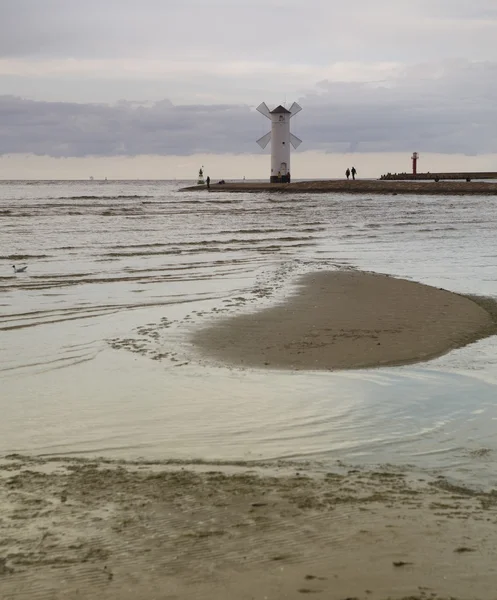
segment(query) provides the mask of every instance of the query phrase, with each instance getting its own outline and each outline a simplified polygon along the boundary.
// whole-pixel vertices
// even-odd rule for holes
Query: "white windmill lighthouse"
[[[299,138],[290,133],[290,119],[303,109],[298,104],[294,102],[289,110],[280,105],[271,112],[265,103],[260,104],[257,110],[266,117],[271,120],[272,124],[271,131],[256,141],[264,149],[271,141],[271,171],[270,182],[275,183],[284,181],[288,181],[287,177],[290,173],[290,144],[296,149],[302,142]]]

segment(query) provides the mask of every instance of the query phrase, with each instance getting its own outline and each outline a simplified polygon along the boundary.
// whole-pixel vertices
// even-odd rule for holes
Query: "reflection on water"
[[[164,182],[100,183],[0,184],[0,374],[1,396],[0,452],[91,453],[125,456],[225,459],[303,458],[323,461],[340,459],[356,463],[391,462],[441,470],[473,482],[497,485],[495,426],[497,422],[497,349],[492,337],[420,366],[342,373],[274,373],[215,368],[200,360],[188,345],[188,332],[207,320],[240,310],[251,310],[285,295],[296,274],[319,268],[352,267],[393,274],[452,290],[497,296],[497,209],[492,198],[301,196],[182,194],[175,191],[181,185]],[[29,264],[26,274],[14,274],[11,264]]]

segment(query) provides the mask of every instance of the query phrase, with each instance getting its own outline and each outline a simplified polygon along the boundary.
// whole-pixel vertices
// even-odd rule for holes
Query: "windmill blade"
[[[271,119],[271,115],[269,109],[265,103],[263,102],[257,107],[257,111],[259,112],[269,119]]]
[[[267,148],[266,147],[269,143],[271,139],[271,132],[269,132],[266,134],[258,140],[257,139],[257,144],[263,149]]]
[[[289,109],[291,114],[291,117],[295,116],[296,114],[302,110],[302,108],[295,102],[294,102]]]
[[[302,142],[303,141],[293,134],[291,134],[290,137],[290,142],[294,149],[297,149],[300,145]]]

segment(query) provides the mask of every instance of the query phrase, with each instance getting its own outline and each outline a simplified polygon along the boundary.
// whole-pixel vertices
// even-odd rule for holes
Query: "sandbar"
[[[194,345],[205,355],[229,364],[247,367],[300,370],[323,370],[352,369],[399,365],[425,361],[488,336],[497,333],[497,304],[490,299],[465,296],[415,282],[379,274],[348,270],[311,273],[303,276],[298,282],[295,293],[279,304],[259,311],[237,315],[216,322],[194,332],[192,339]]]

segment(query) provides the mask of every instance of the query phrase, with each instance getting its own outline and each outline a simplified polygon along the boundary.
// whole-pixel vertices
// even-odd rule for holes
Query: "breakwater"
[[[399,180],[414,181],[419,180],[423,181],[428,180],[453,180],[484,180],[497,179],[497,172],[460,172],[438,173],[424,172],[426,173],[419,173],[415,174],[409,173],[388,173],[381,176],[379,180]]]
[[[209,189],[204,185],[196,185],[183,188],[179,191],[192,192],[204,192],[209,191],[219,193],[292,193],[296,194],[309,193],[339,193],[362,194],[408,194],[431,195],[497,195],[497,182],[437,181],[366,180],[357,180],[353,181],[347,180],[320,180],[318,181],[301,181],[283,184],[276,184],[257,182],[237,182],[221,184],[211,184]]]

